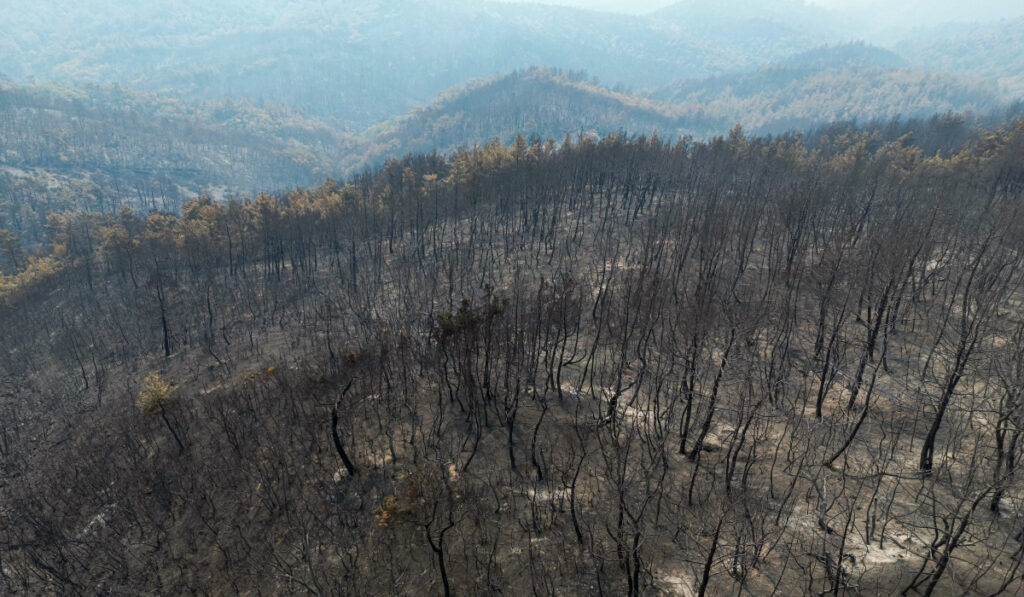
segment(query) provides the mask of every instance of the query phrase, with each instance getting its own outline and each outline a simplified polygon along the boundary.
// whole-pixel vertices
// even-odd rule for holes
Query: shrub
[[[172,386],[161,378],[159,374],[155,372],[151,372],[145,378],[141,387],[136,405],[143,413],[150,414],[160,412],[171,400],[171,394]]]

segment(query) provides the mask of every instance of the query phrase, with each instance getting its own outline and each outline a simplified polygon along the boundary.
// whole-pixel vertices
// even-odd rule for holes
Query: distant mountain
[[[648,16],[630,16],[550,6],[462,0],[286,0],[270,3],[253,3],[240,0],[144,2],[132,0],[95,0],[59,4],[26,0],[7,0],[0,26],[0,70],[19,80],[54,80],[75,84],[111,82],[197,100],[215,100],[226,96],[278,102],[318,117],[339,119],[340,125],[361,128],[405,113],[432,100],[438,93],[473,78],[486,78],[536,64],[589,72],[608,84],[650,89],[673,81],[753,68],[826,42],[834,37],[821,11],[796,3],[784,3],[784,11],[765,12],[768,2],[746,2],[750,9],[740,18],[729,20],[730,11],[709,0],[685,2]]]
[[[888,0],[861,0],[857,2],[847,2],[846,6],[833,12],[833,16],[841,18],[848,30],[858,32],[851,38],[868,40],[889,45],[910,37],[931,35],[936,28],[964,31],[969,30],[972,24],[992,23],[1002,19],[1016,19],[1024,15],[1024,7],[1021,3],[1004,0],[974,0],[967,2],[960,0],[902,0],[895,2]]]
[[[752,73],[685,82],[660,89],[646,97],[612,91],[589,82],[579,74],[547,69],[531,69],[449,90],[430,105],[368,131],[369,164],[391,155],[436,150],[444,153],[459,146],[485,143],[494,138],[507,144],[518,134],[559,141],[566,135],[650,134],[655,132],[667,139],[685,135],[701,137],[725,133],[738,122],[751,132],[780,133],[795,129],[809,129],[837,121],[924,117],[947,112],[983,112],[1002,104],[994,86],[981,80],[958,75],[908,70],[903,59],[889,51],[859,43],[819,48]]]
[[[896,50],[908,58],[911,63],[920,68],[938,69],[969,74],[986,78],[997,82],[1004,93],[1016,99],[1024,98],[1024,17],[991,23],[966,26],[947,26],[923,32],[895,46]]]
[[[777,133],[792,129],[805,128],[832,121],[885,119],[897,117],[921,117],[949,111],[982,111],[996,108],[1002,100],[994,85],[979,78],[947,73],[912,70],[901,57],[889,51],[859,43],[820,48],[800,54],[755,72],[682,82],[659,89],[649,94],[652,99],[681,106],[701,106],[706,115],[716,117],[720,123],[735,121],[756,132]]]
[[[759,52],[763,60],[772,60],[817,45],[824,39],[842,39],[851,35],[851,30],[838,20],[835,13],[821,7],[798,0],[733,0],[729,2],[710,2],[706,0],[683,0],[651,14],[651,18],[675,28],[690,37],[754,55]]]
[[[375,154],[439,150],[444,153],[464,144],[482,143],[494,138],[504,143],[510,142],[517,134],[561,141],[566,134],[602,136],[619,132],[638,134],[658,131],[667,135],[691,133],[682,112],[675,107],[596,86],[577,75],[548,69],[532,69],[485,81],[478,81],[450,91],[428,106],[378,128],[375,137]]]
[[[721,74],[730,70],[748,70],[831,41],[847,39],[851,34],[828,10],[796,0],[738,0],[727,2],[711,2],[707,0],[684,0],[649,15],[653,22],[668,28],[681,38],[696,40],[727,53],[734,68],[708,74]]]
[[[816,71],[834,68],[866,68],[870,67],[891,68],[904,68],[908,66],[907,60],[893,51],[861,42],[819,47],[793,55],[772,66],[779,70],[795,71],[799,70]]]
[[[289,0],[255,3],[242,0],[171,0],[156,2],[129,0],[85,0],[77,2],[6,0],[0,25],[0,71],[18,82],[51,81],[74,85],[114,83],[195,101],[215,101],[228,96],[260,105],[273,102],[328,122],[333,128],[353,132],[398,117],[430,103],[439,93],[473,79],[487,79],[519,69],[541,66],[588,72],[610,88],[646,90],[755,70],[825,45],[872,37],[878,14],[901,15],[884,20],[900,24],[892,32],[877,35],[918,70],[947,70],[995,79],[1008,94],[1024,95],[1024,23],[1022,19],[982,25],[955,25],[919,31],[901,43],[912,27],[972,11],[944,0],[941,11],[931,11],[924,1],[895,8],[878,5],[869,19],[796,0],[686,0],[646,15],[628,15],[538,4],[467,0]],[[982,2],[976,18],[1013,14]]]
[[[319,183],[330,174],[342,171],[349,159],[362,153],[361,140],[280,107],[261,109],[244,102],[226,101],[197,105],[166,97],[132,92],[116,87],[77,89],[42,86],[18,86],[0,80],[0,227],[15,230],[29,242],[41,236],[48,213],[77,209],[109,211],[126,202],[140,208],[175,209],[187,198],[202,194],[224,197]]]
[[[537,67],[454,87],[426,106],[355,132],[335,120],[306,117],[284,106],[229,100],[202,102],[108,86],[62,87],[0,83],[0,227],[14,230],[30,243],[43,237],[47,213],[79,209],[109,211],[124,203],[145,209],[175,209],[187,198],[206,193],[217,198],[317,184],[329,177],[340,178],[409,152],[449,152],[459,147],[512,141],[517,134],[545,141],[580,136],[657,134],[669,140],[685,135],[700,138],[727,133],[737,122],[754,133],[780,133],[796,129],[809,130],[834,121],[927,117],[948,112],[987,111],[1003,102],[996,85],[972,76],[917,70],[892,51],[861,44],[846,44],[802,52],[752,72],[678,82],[641,96],[604,87],[581,72]]]
[[[757,19],[792,23],[798,25],[809,25],[817,19],[816,26],[821,27],[821,19],[828,19],[831,13],[826,8],[800,0],[731,0],[727,2],[710,2],[706,0],[680,0],[651,14],[662,18],[673,15],[682,16],[688,15],[701,19],[718,19],[727,20],[733,23]]]

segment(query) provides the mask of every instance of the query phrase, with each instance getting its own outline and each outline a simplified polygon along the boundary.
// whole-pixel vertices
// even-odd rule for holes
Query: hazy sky
[[[680,0],[502,0],[509,2],[524,2],[571,6],[630,13],[643,13],[665,7],[675,3]],[[813,0],[811,3],[829,7],[859,7],[876,3],[878,0]],[[890,3],[899,4],[899,0],[890,0]]]
[[[643,13],[673,4],[673,0],[501,0],[508,2],[524,2],[572,6],[629,13]]]
[[[809,0],[810,3],[830,8],[860,12],[867,11],[889,14],[927,14],[929,20],[944,17],[951,20],[972,20],[972,16],[980,20],[1024,15],[1024,2],[1019,0],[906,0]],[[644,13],[673,4],[679,0],[503,0],[513,2],[528,2],[583,7],[629,13]],[[726,3],[730,0],[717,0]]]

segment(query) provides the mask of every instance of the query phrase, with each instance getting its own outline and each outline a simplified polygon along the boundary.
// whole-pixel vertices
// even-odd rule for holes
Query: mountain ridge
[[[835,121],[864,121],[922,117],[949,112],[985,112],[999,105],[998,95],[984,82],[966,77],[879,66],[896,60],[890,52],[856,44],[800,55],[744,75],[683,82],[643,95],[608,89],[581,72],[537,67],[464,84],[443,92],[432,102],[402,116],[353,133],[332,122],[304,116],[282,106],[227,100],[199,103],[114,86],[73,88],[0,82],[0,139],[8,147],[0,157],[0,185],[8,197],[35,197],[15,209],[9,200],[0,213],[0,228],[11,228],[32,245],[44,237],[46,215],[51,211],[73,210],[93,205],[109,211],[124,203],[155,209],[175,209],[186,199],[204,194],[219,198],[314,184],[329,177],[341,179],[395,157],[418,152],[448,152],[493,141],[509,144],[518,135],[541,141],[620,134],[705,138],[726,133],[738,123],[754,134],[779,134],[794,129],[808,130]]]

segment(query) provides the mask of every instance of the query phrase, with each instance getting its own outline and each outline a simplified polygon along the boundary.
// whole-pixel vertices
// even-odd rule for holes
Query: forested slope
[[[138,2],[131,0],[93,0],[61,3],[7,0],[4,20],[0,21],[0,75],[22,83],[49,82],[75,86],[116,84],[196,101],[218,101],[226,97],[255,103],[274,102],[313,117],[338,121],[341,128],[358,130],[395,118],[431,102],[438,94],[476,78],[489,78],[534,65],[588,72],[611,88],[656,89],[676,83],[754,71],[823,45],[874,38],[874,27],[854,16],[798,0],[684,1],[642,17],[536,4],[461,0],[284,0],[260,5],[241,0]],[[914,70],[953,72],[984,78],[1015,99],[1022,95],[1020,19],[972,25],[962,23],[910,32],[908,28],[934,23],[941,13],[981,18],[1013,13],[1007,6],[995,12],[974,3],[968,9],[945,6],[932,12],[920,1],[914,8],[873,6],[870,21],[888,21],[898,30],[883,37],[889,47],[909,59]]]
[[[786,26],[781,19],[765,20],[756,10],[732,12],[733,27],[723,27],[720,8],[702,15],[686,12],[642,17],[532,4],[459,0],[286,0],[264,4],[233,0],[207,1],[183,0],[156,3],[127,0],[94,0],[56,5],[22,0],[8,0],[7,20],[0,22],[0,72],[21,81],[32,79],[74,84],[115,82],[135,88],[178,95],[193,100],[218,100],[226,96],[276,102],[317,117],[334,117],[361,128],[404,114],[453,86],[535,65],[587,70],[612,85],[650,86],[757,66],[831,40],[819,20],[804,29]],[[798,13],[799,2],[787,5]]]
[[[10,594],[348,593],[598,593],[862,593],[986,594],[1021,590],[1021,434],[1024,340],[1020,308],[1024,278],[1024,126],[982,134],[945,158],[927,156],[911,142],[857,130],[817,138],[813,151],[796,140],[746,139],[740,132],[704,143],[582,139],[557,150],[538,144],[459,151],[450,159],[415,155],[351,181],[243,202],[190,201],[180,215],[83,215],[54,219],[51,256],[18,260],[0,290],[0,590]]]
[[[1007,95],[1024,98],[1024,67],[1019,58],[1024,52],[1024,18],[1014,18],[962,27],[948,26],[910,37],[896,45],[895,49],[919,68],[938,69],[984,77],[997,83]]]
[[[393,155],[397,152],[420,152],[436,150],[444,154],[464,145],[481,144],[496,138],[505,145],[518,135],[561,142],[568,133],[574,138],[584,135],[602,136],[629,131],[634,134],[657,132],[668,139],[693,133],[696,127],[704,128],[705,124],[692,116],[688,122],[674,106],[606,89],[592,83],[582,73],[568,73],[551,69],[535,68],[484,81],[472,82],[464,87],[450,90],[428,106],[370,131],[377,155]]]
[[[856,44],[798,56],[781,67],[742,77],[712,79],[663,89],[659,101],[601,87],[583,73],[534,68],[448,90],[433,103],[402,117],[359,132],[345,132],[338,123],[308,118],[283,107],[228,100],[199,103],[112,86],[76,88],[0,83],[0,229],[18,235],[25,247],[36,249],[44,238],[47,214],[79,210],[112,212],[124,204],[138,210],[177,210],[186,199],[204,194],[216,199],[318,184],[330,177],[340,179],[408,153],[437,151],[445,155],[463,146],[512,142],[518,134],[545,142],[585,136],[601,137],[626,131],[674,140],[681,136],[704,138],[728,132],[737,123],[754,132],[781,132],[791,126],[811,130],[830,120],[878,120],[993,108],[999,101],[983,83],[963,78],[890,69],[899,59],[879,49]]]
[[[706,138],[727,133],[736,123],[755,133],[778,134],[799,130],[808,131],[835,121],[888,121],[898,118],[924,118],[943,113],[988,113],[1004,104],[995,87],[975,78],[905,69],[903,60],[890,52],[861,44],[850,44],[799,54],[777,65],[748,74],[683,82],[651,92],[648,98],[610,90],[590,82],[584,74],[537,67],[450,90],[428,106],[366,132],[367,143],[373,143],[368,162],[409,152],[437,150],[445,154],[462,145],[482,144],[496,138],[508,144],[518,135],[561,141],[566,134],[603,136],[621,132],[658,135],[671,141],[681,136]]]
[[[900,55],[860,43],[820,48],[800,53],[751,73],[725,75],[703,80],[683,81],[649,93],[653,99],[701,112],[705,131],[720,130],[725,123],[740,122],[749,130],[765,134],[777,134],[796,129],[809,129],[821,124],[841,120],[862,121],[925,117],[944,112],[986,112],[994,109],[1007,99],[995,84],[976,76],[959,75],[939,70],[913,69]]]
[[[124,203],[139,209],[177,210],[186,199],[205,193],[219,198],[229,195],[248,195],[260,191],[318,184],[331,174],[337,175],[355,162],[363,144],[354,136],[280,107],[257,108],[246,102],[223,101],[205,104],[188,104],[178,99],[134,92],[116,87],[69,88],[44,86],[19,86],[0,80],[0,221],[0,228],[20,234],[25,242],[34,246],[43,238],[46,215],[69,210],[114,211]]]

